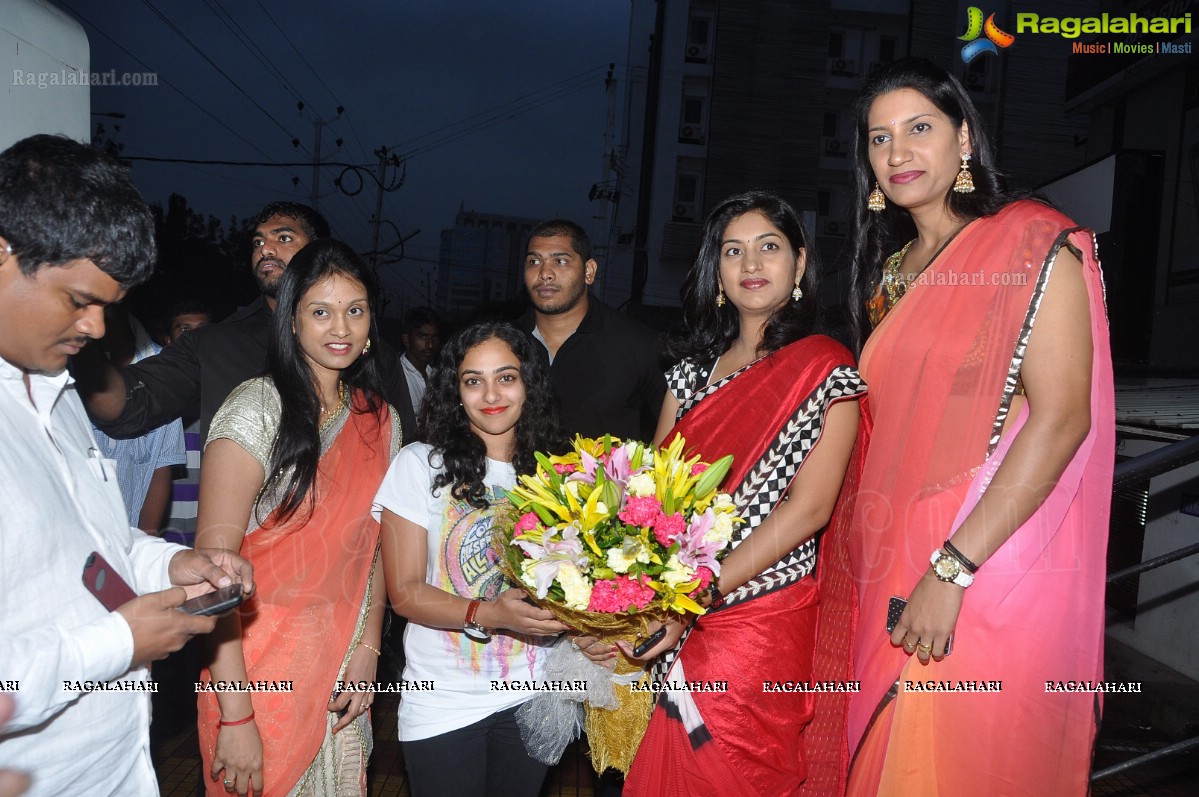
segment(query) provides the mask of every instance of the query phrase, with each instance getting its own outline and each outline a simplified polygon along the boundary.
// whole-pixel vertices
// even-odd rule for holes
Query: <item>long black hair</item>
[[[964,122],[968,125],[972,149],[970,168],[976,190],[970,194],[947,190],[946,205],[952,216],[966,220],[992,215],[1023,195],[1008,191],[1005,178],[996,165],[993,147],[980,115],[960,82],[945,69],[926,59],[911,57],[893,62],[874,74],[866,84],[854,104],[855,120],[852,169],[853,175],[850,314],[855,345],[859,351],[870,330],[865,308],[878,288],[884,256],[915,236],[916,230],[909,212],[889,202],[884,210],[876,213],[868,210],[867,199],[877,180],[869,161],[868,115],[874,100],[885,94],[904,88],[917,91],[927,98],[958,127]]]
[[[365,289],[370,309],[370,339],[378,344],[377,319],[377,281],[374,274],[348,245],[333,239],[320,239],[310,243],[295,254],[280,280],[268,351],[267,371],[280,395],[281,420],[260,497],[282,487],[282,498],[278,510],[281,521],[289,519],[306,502],[311,506],[316,498],[312,490],[320,458],[321,444],[319,431],[320,399],[315,386],[315,376],[299,344],[295,331],[297,309],[304,295],[317,283],[336,274],[359,282]],[[352,411],[377,413],[382,405],[381,375],[377,350],[361,355],[341,373],[352,396],[359,388],[366,401],[358,406],[351,402]]]
[[[700,250],[684,282],[681,293],[684,312],[683,324],[667,337],[668,356],[677,359],[688,357],[701,361],[710,361],[729,349],[741,330],[738,311],[729,302],[718,308],[720,258],[725,230],[735,218],[749,212],[760,212],[783,233],[797,256],[802,249],[806,252],[806,266],[800,282],[803,298],[798,301],[789,301],[773,313],[765,326],[759,353],[766,354],[820,330],[821,321],[817,257],[799,215],[791,204],[776,193],[755,189],[726,198],[709,213],[705,221]]]
[[[520,374],[526,396],[521,415],[515,427],[515,451],[513,465],[517,475],[533,473],[536,468],[535,451],[557,451],[562,445],[554,397],[547,369],[534,350],[529,338],[506,322],[483,322],[466,327],[448,340],[441,351],[424,396],[420,422],[423,440],[431,445],[430,466],[439,458],[443,468],[432,484],[433,491],[452,485],[452,496],[479,508],[486,508],[486,444],[472,430],[461,400],[458,370],[470,349],[495,338],[507,344],[520,362]]]

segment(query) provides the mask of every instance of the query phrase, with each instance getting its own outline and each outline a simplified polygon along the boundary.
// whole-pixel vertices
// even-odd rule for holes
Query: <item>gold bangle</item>
[[[359,644],[375,654],[377,657],[383,655],[381,650],[370,645],[360,640]]]

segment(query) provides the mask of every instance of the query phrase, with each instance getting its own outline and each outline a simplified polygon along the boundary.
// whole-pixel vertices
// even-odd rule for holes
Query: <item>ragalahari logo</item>
[[[967,12],[967,32],[957,39],[968,42],[962,49],[961,54],[964,62],[968,64],[976,57],[984,53],[998,54],[998,48],[1007,48],[1014,43],[1015,37],[999,28],[995,23],[993,13],[987,17],[984,24],[984,16],[981,8],[970,6]],[[985,38],[978,38],[985,33]]]

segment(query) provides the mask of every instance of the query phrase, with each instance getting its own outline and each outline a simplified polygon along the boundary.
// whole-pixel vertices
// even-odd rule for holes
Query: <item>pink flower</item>
[[[641,496],[639,497],[629,497],[624,509],[619,513],[618,517],[628,524],[636,526],[651,526],[661,514],[661,504],[655,496]]]
[[[657,595],[652,587],[648,586],[648,577],[643,574],[636,579],[625,576],[618,576],[613,579],[597,581],[592,591],[588,611],[611,613],[620,613],[628,611],[633,607],[643,608],[651,603]]]
[[[697,462],[692,466],[691,471],[692,476],[698,475],[702,473],[709,467],[707,463]]]
[[[537,515],[533,512],[528,512],[520,517],[514,526],[514,536],[520,536],[525,532],[535,528],[539,520]]]
[[[653,530],[655,537],[662,546],[668,547],[682,534],[687,531],[687,524],[681,513],[675,513],[668,515],[660,512],[658,516],[653,523]]]
[[[700,582],[696,589],[690,593],[692,597],[698,596],[707,590],[713,578],[713,574],[711,570],[704,566],[700,566],[695,573]]]
[[[579,470],[578,466],[572,463],[557,463],[553,465],[555,471],[560,475],[568,475]]]

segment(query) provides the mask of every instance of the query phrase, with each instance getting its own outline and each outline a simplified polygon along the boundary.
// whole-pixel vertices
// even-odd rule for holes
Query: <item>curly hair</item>
[[[668,355],[675,359],[690,358],[701,361],[711,360],[728,350],[741,331],[738,311],[730,303],[717,307],[722,241],[726,228],[736,218],[750,212],[760,212],[785,235],[794,252],[806,251],[806,266],[800,282],[804,297],[799,301],[789,301],[774,312],[765,327],[759,353],[765,355],[820,330],[819,269],[815,250],[797,212],[792,205],[776,193],[755,189],[726,198],[709,213],[705,221],[699,253],[683,284],[681,292],[684,315],[683,325],[672,331],[667,340]]]
[[[533,473],[537,467],[534,452],[560,450],[564,442],[558,426],[557,411],[548,371],[528,337],[507,323],[484,322],[469,326],[453,336],[442,349],[424,396],[420,421],[422,439],[432,446],[429,456],[429,464],[436,469],[435,460],[440,459],[441,471],[433,481],[432,492],[451,485],[453,497],[480,509],[489,506],[484,479],[487,467],[485,442],[472,430],[461,400],[458,371],[469,350],[489,340],[500,340],[510,348],[520,362],[520,376],[527,396],[515,428],[516,450],[512,463],[517,475]]]

